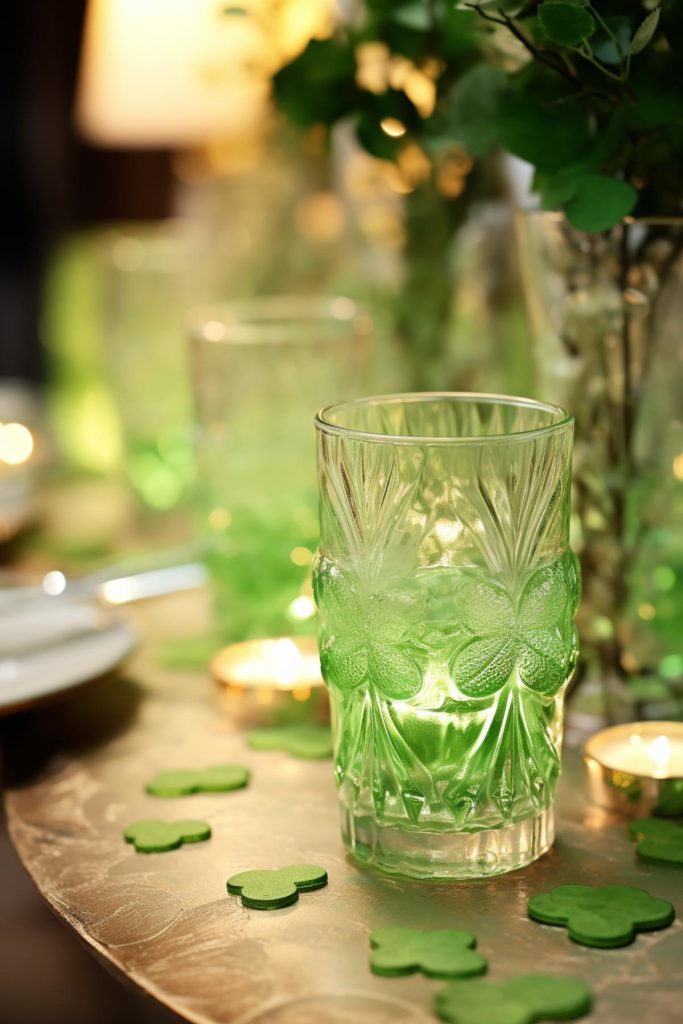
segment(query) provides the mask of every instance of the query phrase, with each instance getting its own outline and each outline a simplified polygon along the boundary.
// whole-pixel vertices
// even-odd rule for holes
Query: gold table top
[[[329,763],[297,761],[280,754],[249,751],[239,728],[219,715],[208,675],[160,669],[158,638],[194,629],[204,614],[200,594],[160,599],[135,609],[134,616],[147,640],[119,678],[96,684],[62,703],[6,719],[2,727],[7,782],[6,805],[10,832],[21,859],[48,903],[110,965],[186,1020],[203,1024],[426,1024],[433,1021],[431,998],[442,983],[417,976],[395,979],[375,977],[368,969],[368,933],[378,926],[460,927],[475,932],[494,981],[531,970],[580,976],[591,985],[595,999],[591,1024],[668,1024],[680,1020],[683,991],[683,925],[679,919],[667,930],[639,936],[631,947],[610,952],[571,944],[564,929],[550,929],[528,921],[525,908],[529,896],[561,883],[636,884],[671,900],[683,917],[683,872],[637,862],[622,820],[584,801],[578,754],[568,752],[560,790],[558,839],[553,852],[525,870],[486,881],[451,885],[410,883],[362,873],[346,860],[339,833],[334,787]],[[294,862],[317,862],[329,871],[329,887],[303,896],[295,907],[267,913],[245,909],[224,887],[229,875],[248,868],[275,867]],[[143,783],[159,769],[227,762],[245,763],[253,772],[251,785],[243,791],[160,801],[144,794]],[[160,855],[139,855],[121,839],[124,825],[147,816],[204,818],[214,826],[212,840]]]

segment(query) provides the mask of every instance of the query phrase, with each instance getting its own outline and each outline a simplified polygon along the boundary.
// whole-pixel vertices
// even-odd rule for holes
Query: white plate
[[[83,632],[17,656],[0,656],[0,715],[25,708],[36,702],[63,693],[88,681],[104,675],[116,668],[132,651],[136,643],[136,635],[132,627],[117,616],[103,612],[94,605],[93,621],[97,622],[96,626],[85,625]]]

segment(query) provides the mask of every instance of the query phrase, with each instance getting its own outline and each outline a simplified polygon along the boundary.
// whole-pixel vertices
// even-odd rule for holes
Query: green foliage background
[[[681,173],[683,169],[683,6],[676,0],[665,0],[661,7],[643,0],[571,0],[522,3],[517,0],[367,0],[356,23],[341,27],[332,38],[312,41],[304,52],[275,77],[275,97],[280,108],[298,125],[333,124],[343,118],[353,118],[361,145],[378,158],[393,160],[409,139],[416,140],[431,157],[458,143],[476,160],[499,148],[530,162],[536,170],[535,183],[545,209],[562,209],[575,227],[591,232],[605,231],[628,215],[671,216],[681,212]],[[440,61],[435,112],[422,118],[404,91],[395,88],[376,94],[358,84],[357,47],[376,40],[420,66],[427,58]],[[397,118],[407,130],[402,138],[390,138],[380,125],[386,117]]]

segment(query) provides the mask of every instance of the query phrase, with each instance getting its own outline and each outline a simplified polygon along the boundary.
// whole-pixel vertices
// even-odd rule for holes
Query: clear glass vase
[[[573,618],[579,599],[578,564],[568,548],[573,421],[559,408],[521,399],[471,394],[417,394],[366,399],[328,408],[317,416],[321,534],[313,587],[321,619],[321,666],[330,691],[335,733],[335,765],[345,842],[356,857],[387,872],[422,878],[482,877],[522,867],[547,850],[553,841],[553,806],[560,763],[563,695],[578,653]]]
[[[190,315],[190,340],[195,411],[196,492],[206,561],[210,572],[219,629],[224,640],[233,641],[292,633],[315,634],[315,612],[310,583],[313,554],[318,540],[317,503],[314,461],[314,436],[310,414],[323,401],[362,392],[372,322],[347,298],[322,299],[284,296],[261,298],[201,309]]]
[[[679,624],[683,608],[683,541],[679,525],[683,511],[683,390],[679,384],[683,358],[683,220],[628,220],[605,234],[589,235],[572,228],[560,214],[525,213],[518,218],[520,259],[533,332],[538,394],[573,410],[577,421],[574,470],[575,544],[583,565],[584,597],[578,622],[582,641],[582,674],[589,682],[577,696],[580,709],[613,720],[648,714],[662,718],[680,714],[683,676]]]

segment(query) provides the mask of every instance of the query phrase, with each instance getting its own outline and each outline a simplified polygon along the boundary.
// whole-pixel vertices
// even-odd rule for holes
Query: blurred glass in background
[[[196,406],[197,497],[205,555],[211,573],[220,633],[225,640],[315,632],[310,576],[318,532],[313,413],[339,396],[353,397],[363,392],[371,330],[371,321],[349,298],[320,299],[269,297],[199,311],[191,317],[192,372]]]
[[[144,225],[131,225],[105,232],[99,240],[103,271],[102,314],[98,339],[103,349],[103,361],[120,420],[127,477],[144,506],[158,510],[170,509],[190,494],[192,479],[190,396],[183,321],[184,313],[197,292],[193,277],[195,254],[191,226],[173,222]]]

